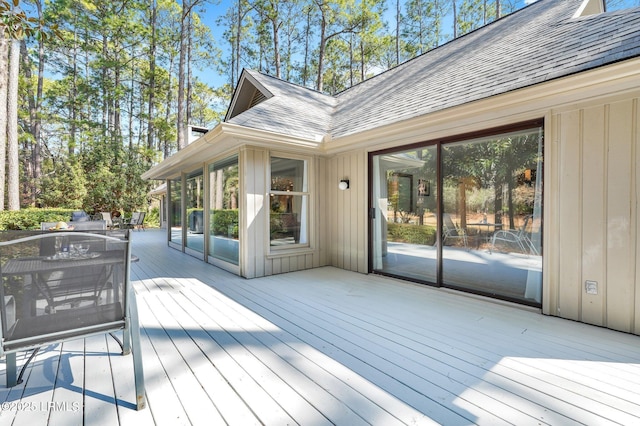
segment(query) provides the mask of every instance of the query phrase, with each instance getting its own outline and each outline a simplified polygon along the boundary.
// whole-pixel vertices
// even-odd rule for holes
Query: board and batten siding
[[[293,248],[289,250],[270,250],[269,231],[269,188],[270,180],[269,176],[270,150],[246,146],[240,150],[240,160],[243,165],[243,190],[245,207],[241,219],[241,229],[246,230],[245,236],[241,236],[241,276],[248,278],[253,278],[314,268],[326,265],[326,252],[321,249],[324,243],[325,236],[320,230],[320,222],[323,216],[318,207],[322,207],[321,196],[324,185],[319,185],[319,176],[324,170],[325,160],[314,156],[309,157],[310,163],[309,190],[310,196],[310,208],[309,231],[310,247]]]
[[[326,221],[321,219],[328,235],[329,253],[329,265],[343,269],[363,273],[368,273],[367,255],[368,205],[368,186],[366,166],[367,162],[367,153],[363,151],[338,154],[328,159],[328,171],[325,183],[327,187],[327,210]],[[343,191],[337,187],[341,179],[348,179],[350,187]]]
[[[638,209],[640,182],[640,94],[636,91],[590,98],[588,94],[569,102],[552,94],[530,108],[523,105],[519,116],[528,119],[545,116],[545,144],[543,313],[640,335],[640,213]],[[343,269],[367,273],[367,151],[363,149],[336,154],[328,159],[327,221],[329,264]],[[509,116],[498,107],[493,118],[483,121],[480,113],[472,129],[479,130],[508,124]],[[338,181],[344,178],[350,179],[350,190],[338,191]],[[597,294],[587,294],[586,281],[597,282]],[[423,140],[435,140],[429,127],[425,125]],[[367,149],[380,148],[374,142]]]
[[[551,116],[551,126],[547,129],[545,166],[549,168],[545,188],[545,226],[546,230],[545,253],[546,278],[544,311],[549,314],[640,335],[640,278],[638,269],[640,248],[638,203],[640,152],[640,114],[638,97],[628,97],[604,102],[575,105],[554,111]],[[587,281],[597,283],[597,294],[587,293]]]

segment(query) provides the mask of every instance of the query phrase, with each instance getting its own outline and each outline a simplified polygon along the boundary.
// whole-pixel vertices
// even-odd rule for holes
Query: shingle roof
[[[337,103],[334,97],[296,85],[255,71],[245,70],[274,96],[263,101],[229,120],[227,122],[253,128],[281,133],[299,137],[315,139],[319,140],[325,135],[330,133],[331,116]]]
[[[231,122],[251,127],[308,137],[322,131],[336,138],[423,115],[632,58],[640,56],[640,8],[573,18],[583,0],[541,0],[493,23],[430,51],[410,61],[363,82],[332,97],[258,73],[251,73],[275,95],[271,98],[233,118]]]

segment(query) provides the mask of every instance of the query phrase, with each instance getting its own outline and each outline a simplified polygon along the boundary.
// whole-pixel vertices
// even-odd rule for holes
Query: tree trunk
[[[242,21],[244,15],[242,9],[242,0],[238,0],[237,18],[236,25],[236,31],[235,50],[236,54],[235,71],[235,78],[231,85],[235,85],[238,78],[240,74],[241,50]]]
[[[187,51],[187,46],[188,16],[190,12],[190,7],[188,1],[184,0],[183,3],[183,9],[181,17],[180,34],[179,62],[178,71],[178,88],[177,111],[177,121],[176,125],[177,137],[177,149],[180,150],[186,146],[185,135],[185,66]]]
[[[396,38],[395,42],[396,56],[396,64],[397,66],[400,62],[400,37],[401,15],[401,9],[400,0],[396,0]]]
[[[322,14],[320,30],[320,43],[318,57],[318,68],[316,88],[317,91],[322,92],[323,88],[323,72],[324,58],[326,43],[326,37],[325,39],[326,31],[326,22],[323,11]]]
[[[37,79],[36,106],[35,110],[36,116],[33,131],[34,141],[35,139],[33,155],[34,176],[36,188],[34,194],[37,198],[40,192],[40,181],[42,177],[42,157],[41,152],[42,148],[41,131],[42,125],[41,108],[43,96],[45,57],[44,39],[40,36],[38,44],[38,72]],[[42,2],[36,1],[38,13],[38,19],[43,22]]]
[[[453,22],[453,38],[456,39],[458,35],[457,34],[457,11],[456,0],[452,0],[452,4]]]
[[[186,61],[187,70],[186,77],[186,84],[185,109],[186,113],[185,128],[185,145],[189,143],[190,136],[188,133],[188,126],[192,124],[192,100],[193,96],[191,59],[192,57],[193,29],[192,27],[193,23],[192,16],[190,13],[188,19],[188,37]]]
[[[171,80],[169,77],[167,85],[166,98],[165,118],[165,122],[168,123],[170,122],[170,118],[172,97],[173,90],[172,89]],[[163,132],[163,144],[162,148],[163,152],[163,158],[165,159],[170,156],[170,142],[167,138],[166,132]],[[171,55],[170,57],[168,70],[172,70],[174,65],[175,56]]]
[[[19,178],[19,158],[18,135],[18,94],[19,72],[20,48],[20,41],[12,38],[10,52],[8,88],[7,109],[7,137],[8,177],[7,181],[8,203],[8,210],[20,210]]]
[[[0,210],[4,210],[5,208],[6,164],[7,132],[7,101],[8,89],[7,85],[8,81],[8,53],[9,45],[8,41],[0,30]]]
[[[307,11],[307,20],[305,30],[305,40],[304,57],[303,76],[302,85],[305,86],[307,85],[307,80],[309,77],[310,72],[309,71],[309,55],[310,57],[309,48],[309,43],[311,35],[311,14],[312,12],[310,8]]]
[[[27,51],[25,39],[20,41],[20,54],[24,78],[26,81],[26,95],[29,115],[28,126],[29,131],[32,135],[33,139],[25,143],[25,152],[30,152],[32,156],[24,158],[24,171],[25,179],[22,180],[22,193],[29,201],[29,205],[35,206],[35,184],[34,155],[36,143],[35,136],[35,127],[37,118],[35,94],[33,89],[32,80],[32,76],[30,59]]]
[[[154,117],[155,75],[156,57],[155,59],[156,51],[156,28],[157,8],[157,4],[155,0],[152,0],[150,19],[151,35],[151,39],[149,49],[149,86],[148,109],[147,138],[147,147],[150,151],[154,146]]]
[[[272,20],[273,31],[274,53],[275,64],[276,72],[276,77],[281,79],[281,62],[279,42],[279,33],[278,24],[276,20]]]

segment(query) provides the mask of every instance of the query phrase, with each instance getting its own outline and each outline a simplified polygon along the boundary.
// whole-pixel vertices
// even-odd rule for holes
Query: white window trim
[[[312,182],[311,182],[313,158],[310,156],[298,155],[290,153],[277,151],[270,151],[268,158],[269,158],[266,177],[267,188],[266,199],[269,200],[266,218],[266,228],[267,233],[266,240],[268,248],[267,257],[271,256],[286,255],[286,252],[293,252],[300,253],[300,249],[309,249],[304,252],[312,252],[312,246],[311,241],[312,237],[311,226],[313,201],[311,195]],[[270,201],[272,195],[288,195],[301,196],[306,198],[306,223],[304,224],[306,236],[306,243],[288,244],[280,246],[271,245],[271,225],[270,221],[271,215]],[[296,160],[300,160],[305,162],[305,177],[306,191],[277,191],[271,190],[271,161],[273,157]],[[301,227],[304,225],[301,220]]]

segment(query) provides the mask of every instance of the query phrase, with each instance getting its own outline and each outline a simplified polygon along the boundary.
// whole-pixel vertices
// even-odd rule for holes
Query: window
[[[209,198],[210,204],[209,255],[215,258],[235,265],[239,265],[239,168],[237,155],[209,165]]]
[[[277,247],[308,244],[308,218],[309,204],[308,181],[308,160],[288,158],[272,156],[271,161],[270,209],[270,246]]]
[[[182,246],[182,217],[181,210],[182,190],[181,177],[170,181],[170,215],[169,219],[171,232],[170,233],[170,241],[178,245]]]
[[[186,219],[187,235],[186,246],[192,249],[202,253],[204,252],[203,224],[203,207],[204,199],[203,174],[201,169],[187,176],[185,189],[186,203]]]

